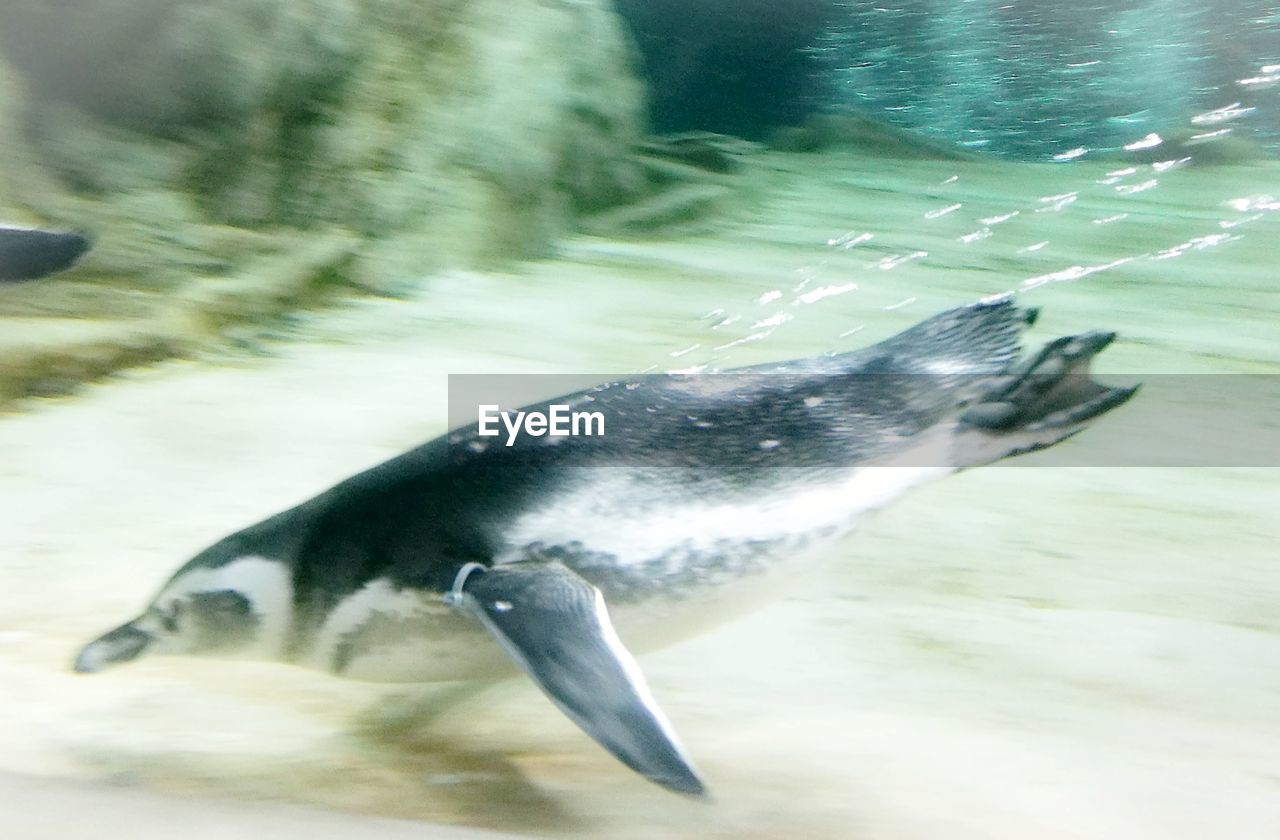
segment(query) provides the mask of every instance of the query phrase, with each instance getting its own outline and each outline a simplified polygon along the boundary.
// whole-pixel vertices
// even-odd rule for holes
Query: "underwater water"
[[[1190,468],[1194,436],[1160,466],[1133,466],[1124,450],[1170,404],[1143,396],[1063,446],[1076,466],[1055,465],[1048,452],[965,473],[916,491],[866,522],[748,617],[640,659],[652,689],[711,787],[708,802],[675,797],[630,772],[579,731],[528,681],[386,687],[273,664],[158,657],[91,678],[69,670],[80,645],[140,609],[172,570],[203,546],[447,430],[450,373],[624,373],[718,369],[860,348],[946,308],[1008,292],[1043,310],[1026,346],[1092,328],[1120,334],[1094,368],[1103,381],[1280,374],[1280,163],[1264,158],[1201,168],[1192,162],[911,160],[832,149],[810,154],[757,153],[748,205],[706,233],[637,239],[566,235],[546,257],[498,269],[437,271],[395,297],[353,297],[289,316],[264,337],[118,373],[66,397],[26,400],[0,424],[0,822],[22,837],[147,836],[235,829],[278,836],[502,836],[730,838],[1271,838],[1280,819],[1280,571],[1276,556],[1280,452]],[[1280,405],[1272,389],[1238,418],[1242,426],[1275,427]],[[1230,440],[1238,427],[1202,430]]]
[[[352,683],[280,666],[158,659],[90,679],[68,672],[76,645],[137,608],[180,560],[214,539],[444,430],[447,373],[610,371],[740,364],[858,346],[950,305],[1013,289],[1044,310],[1031,340],[1098,326],[1122,335],[1100,362],[1101,375],[1274,372],[1280,363],[1273,256],[1280,215],[1257,185],[1277,182],[1275,165],[1161,173],[1156,188],[1118,193],[1103,167],[893,162],[832,155],[779,159],[769,195],[753,218],[720,235],[651,243],[569,238],[556,257],[504,273],[451,273],[408,300],[367,299],[308,316],[264,355],[166,363],[93,387],[79,397],[38,403],[1,423],[5,610],[0,628],[3,770],[182,794],[303,803],[352,812],[553,835],[700,836],[1093,837],[1265,837],[1276,817],[1280,635],[1273,513],[1280,498],[1275,469],[1037,467],[981,469],[926,488],[886,511],[751,618],[642,659],[655,691],[712,785],[713,802],[685,802],[641,781],[585,738],[528,684],[514,679],[473,695]],[[981,220],[1018,211],[982,240],[963,240]],[[1108,433],[1103,424],[1064,446],[1086,448]],[[1042,279],[1071,263],[1107,269]],[[1062,207],[1042,199],[1075,191],[1079,200]],[[1229,239],[1185,247],[1227,226]]]
[[[1274,107],[1274,70],[1280,59],[1280,9],[1267,0],[1191,3],[1181,0],[1091,1],[1074,3],[913,0],[836,0],[841,13],[815,40],[814,59],[825,65],[828,101],[997,155],[1037,160],[1124,146],[1151,132],[1159,134],[1185,127],[1189,115],[1198,134],[1230,127],[1274,148],[1280,140],[1280,122]],[[1244,124],[1226,125],[1245,115]]]

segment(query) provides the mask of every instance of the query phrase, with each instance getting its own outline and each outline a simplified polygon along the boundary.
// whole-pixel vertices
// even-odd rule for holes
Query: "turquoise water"
[[[158,659],[87,680],[66,668],[77,645],[142,604],[172,568],[206,543],[444,430],[448,373],[600,372],[719,368],[860,347],[944,308],[1013,289],[1044,310],[1030,342],[1095,327],[1121,333],[1097,366],[1101,375],[1280,373],[1274,243],[1280,240],[1280,170],[1272,163],[1220,168],[907,162],[834,154],[766,157],[756,173],[761,200],[713,235],[644,243],[571,237],[550,258],[502,272],[455,272],[429,277],[405,300],[358,299],[295,319],[285,334],[205,358],[142,369],[0,421],[0,565],[6,585],[0,632],[1,771],[222,800],[211,813],[236,813],[238,800],[301,803],[335,810],[547,835],[642,837],[1263,838],[1280,819],[1280,581],[1274,555],[1280,487],[1275,469],[997,468],[975,471],[924,489],[886,511],[750,617],[642,660],[654,690],[713,789],[710,803],[683,801],[645,783],[600,750],[522,680],[477,691],[373,687],[279,666]],[[1107,423],[1064,446],[1106,449]]]
[[[819,40],[818,60],[824,67],[831,102],[998,156],[1043,160],[1106,149],[1117,150],[1154,131],[1167,139],[1191,127],[1198,132],[1224,127],[1275,149],[1280,131],[1274,106],[1274,65],[1280,58],[1280,12],[1268,0],[1235,0],[1229,3],[1189,3],[1182,0],[1083,0],[1073,3],[988,3],[981,0],[837,0],[841,10]],[[1239,119],[1214,121],[1213,111],[1233,109]]]

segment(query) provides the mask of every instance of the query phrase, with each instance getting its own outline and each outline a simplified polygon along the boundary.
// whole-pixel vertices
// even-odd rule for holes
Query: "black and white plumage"
[[[1130,397],[1134,389],[1108,388],[1089,379],[1089,361],[1114,338],[1107,332],[1061,338],[1021,361],[1019,337],[1036,314],[1003,299],[947,311],[865,350],[698,377],[663,376],[604,385],[542,404],[588,405],[605,416],[606,435],[586,438],[521,437],[510,448],[478,435],[476,426],[460,429],[341,483],[308,502],[227,537],[182,566],[140,616],[84,647],[75,668],[88,673],[148,653],[247,655],[302,664],[352,678],[385,681],[457,680],[498,674],[514,660],[578,725],[627,765],[670,789],[697,795],[704,786],[656,703],[626,645],[639,651],[677,640],[769,599],[809,548],[844,535],[866,514],[926,480],[1060,442]]]
[[[73,266],[91,247],[90,240],[77,232],[53,231],[0,225],[0,284],[30,281],[63,271]]]

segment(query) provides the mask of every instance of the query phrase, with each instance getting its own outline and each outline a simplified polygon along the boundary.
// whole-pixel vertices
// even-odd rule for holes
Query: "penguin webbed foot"
[[[616,636],[599,590],[559,562],[529,561],[487,568],[470,565],[461,572],[446,602],[477,616],[510,656],[575,723],[622,762],[654,782],[676,792],[697,796],[705,795],[704,784],[682,750],[669,723],[652,698],[638,665]]]
[[[1010,367],[983,396],[960,415],[960,429],[978,431],[990,436],[1017,436],[1026,439],[1009,453],[1028,451],[1049,446],[1081,430],[1086,423],[1129,400],[1139,387],[1110,387],[1091,379],[1090,365],[1093,358],[1114,340],[1116,333],[1095,331],[1061,338],[1047,344],[1037,352]]]

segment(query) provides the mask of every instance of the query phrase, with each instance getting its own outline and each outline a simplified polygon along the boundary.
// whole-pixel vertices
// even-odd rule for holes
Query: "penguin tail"
[[[881,352],[888,351],[895,360],[895,367],[907,370],[918,369],[931,370],[934,362],[944,362],[949,369],[961,374],[1000,373],[1022,356],[1021,337],[1024,331],[1036,322],[1039,308],[1018,306],[1010,294],[945,311],[914,326],[876,346]]]
[[[1082,431],[1096,418],[1123,404],[1133,396],[1139,387],[1111,387],[1091,379],[1090,366],[1093,358],[1115,340],[1115,333],[1094,331],[1060,338],[1046,345],[1030,357],[1013,365],[961,413],[955,432],[957,467],[970,467],[1051,446]]]

